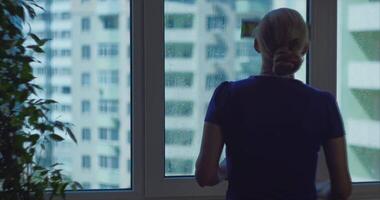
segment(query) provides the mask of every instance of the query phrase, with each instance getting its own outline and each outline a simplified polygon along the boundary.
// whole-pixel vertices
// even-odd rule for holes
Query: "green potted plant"
[[[38,97],[36,91],[42,89],[32,82],[35,77],[33,76],[31,64],[38,61],[33,57],[33,53],[43,53],[42,47],[49,40],[41,39],[30,31],[25,31],[27,20],[32,19],[36,16],[35,8],[43,9],[33,0],[0,0],[0,7],[0,187],[0,200],[22,200],[52,198],[56,196],[65,197],[65,190],[69,188],[76,190],[80,185],[63,174],[58,163],[47,166],[40,163],[39,159],[47,144],[64,141],[66,137],[62,137],[65,133],[76,143],[76,139],[70,128],[70,124],[50,119],[47,115],[49,111],[49,107],[57,102],[50,99],[42,99]]]

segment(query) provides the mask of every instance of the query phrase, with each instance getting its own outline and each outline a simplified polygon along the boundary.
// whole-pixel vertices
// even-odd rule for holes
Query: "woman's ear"
[[[258,42],[256,38],[254,40],[254,46],[255,50],[259,53],[261,53],[260,50]]]

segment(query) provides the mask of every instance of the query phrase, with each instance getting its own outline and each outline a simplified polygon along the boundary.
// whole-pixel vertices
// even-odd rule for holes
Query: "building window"
[[[83,60],[89,60],[91,57],[91,49],[89,45],[82,45],[81,52],[81,56]]]
[[[100,99],[99,102],[99,112],[104,113],[117,113],[118,111],[118,100],[114,99]]]
[[[251,42],[237,42],[236,45],[236,56],[239,57],[248,57],[257,55],[256,51],[255,51]]]
[[[69,31],[62,31],[61,34],[61,38],[70,38],[71,36],[71,32]]]
[[[108,160],[107,156],[101,155],[99,157],[99,164],[100,168],[108,168]]]
[[[83,17],[81,20],[81,28],[82,32],[84,32],[89,31],[91,27],[89,26],[91,26],[90,22],[90,18],[88,17]]]
[[[71,92],[71,87],[69,86],[63,86],[62,89],[62,93],[65,94],[70,94]]]
[[[119,81],[119,71],[117,70],[100,70],[98,73],[98,81],[100,85],[118,85]]]
[[[91,167],[91,157],[88,155],[83,155],[82,158],[82,168],[85,169],[90,169]]]
[[[100,155],[99,158],[99,165],[101,168],[105,168],[118,169],[119,167],[119,158],[115,156],[110,156]]]
[[[83,100],[81,103],[81,109],[82,113],[89,113],[91,108],[90,101],[88,100]]]
[[[165,57],[168,58],[191,58],[193,53],[193,44],[191,43],[166,43],[165,46]]]
[[[166,173],[177,174],[191,174],[193,170],[193,160],[191,159],[176,159],[172,158],[174,159],[166,159],[165,162],[165,171]]]
[[[192,115],[193,111],[193,102],[189,101],[166,101],[165,104],[165,115],[168,116],[188,116]]]
[[[112,128],[100,127],[99,130],[99,139],[102,140],[106,140],[111,139],[109,140],[115,141],[119,140],[119,132],[117,128]]]
[[[62,57],[66,57],[71,56],[71,50],[69,49],[62,49],[61,52],[60,51]]]
[[[227,48],[225,45],[221,44],[210,44],[212,45],[207,45],[207,59],[218,58],[222,58],[226,56]]]
[[[52,75],[55,76],[62,76],[71,75],[71,69],[67,67],[52,67]]]
[[[71,110],[71,105],[63,104],[61,106],[61,112],[71,112],[72,108]]]
[[[63,104],[53,104],[51,108],[51,111],[64,112],[69,112],[73,109],[71,109],[71,105]]]
[[[102,23],[104,29],[109,29],[111,30],[118,29],[118,15],[102,15],[104,16],[100,16],[100,19]]]
[[[61,14],[61,19],[64,20],[70,19],[71,15],[69,12],[64,12],[62,13]]]
[[[56,57],[67,57],[71,56],[71,50],[69,49],[55,49],[51,51],[51,56]]]
[[[191,87],[193,83],[193,73],[187,72],[166,72],[165,75],[165,86],[168,87]]]
[[[85,141],[90,141],[91,139],[91,129],[89,128],[82,128],[81,137],[82,135],[82,140]]]
[[[85,72],[81,74],[81,85],[84,86],[90,86],[91,82],[89,81],[91,81],[90,77],[90,73],[86,72]]]
[[[45,68],[43,67],[34,67],[33,70],[34,75],[37,76],[41,75],[41,76],[45,74]]]
[[[208,90],[216,88],[220,83],[227,80],[227,77],[224,71],[219,71],[216,73],[212,74],[208,74],[206,77],[206,89],[208,89]]]
[[[102,43],[98,44],[98,55],[104,57],[113,57],[118,55],[118,44],[116,43]]]
[[[207,19],[207,30],[224,29],[225,29],[226,25],[226,17],[224,16],[208,16]]]
[[[107,135],[107,128],[99,128],[99,139],[103,140],[107,140],[108,136]]]
[[[119,140],[119,131],[117,129],[113,128],[111,129],[110,130],[110,136],[111,140],[115,141]]]
[[[165,144],[168,145],[175,145],[188,146],[192,144],[193,139],[194,135],[194,131],[193,130],[183,129],[169,129],[165,131]]]
[[[193,14],[166,14],[165,17],[165,27],[169,29],[171,28],[176,29],[187,29],[192,28],[193,24],[193,18],[194,18]]]
[[[111,163],[111,168],[114,169],[118,169],[119,167],[119,161],[118,157],[112,156],[110,157]]]

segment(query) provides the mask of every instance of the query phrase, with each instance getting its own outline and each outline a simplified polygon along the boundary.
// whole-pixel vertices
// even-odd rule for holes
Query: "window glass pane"
[[[337,93],[342,115],[344,120],[347,137],[349,164],[351,175],[354,182],[375,181],[380,181],[380,25],[379,21],[380,17],[380,1],[372,0],[339,0],[338,4],[338,72]]]
[[[263,17],[265,13],[275,8],[288,7],[298,10],[306,20],[307,0],[301,0],[182,0],[165,0],[165,130],[165,172],[166,176],[179,175],[193,175],[195,160],[199,150],[205,112],[209,101],[216,86],[226,80],[236,80],[260,73],[261,63],[261,56],[253,49],[253,39],[241,39],[241,19],[254,19]],[[296,78],[305,81],[306,77],[306,69],[305,64],[296,75]]]
[[[35,63],[33,67],[34,74],[37,78],[35,82],[44,88],[38,95],[41,97],[52,98],[60,103],[52,107],[52,112],[48,115],[53,119],[57,119],[74,124],[73,131],[78,141],[77,145],[70,141],[49,146],[43,160],[44,164],[49,165],[56,162],[63,163],[63,170],[70,178],[79,182],[87,189],[114,189],[131,187],[131,170],[125,170],[131,168],[131,151],[130,96],[130,50],[131,44],[129,23],[130,15],[130,0],[42,0],[38,3],[47,11],[38,10],[37,19],[31,22],[33,32],[42,38],[52,38],[45,47],[46,54],[37,55],[42,64]],[[192,80],[187,80],[183,82],[187,84]]]

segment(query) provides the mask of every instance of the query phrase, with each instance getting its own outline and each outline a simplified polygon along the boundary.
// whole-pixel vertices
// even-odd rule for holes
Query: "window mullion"
[[[311,85],[320,89],[328,91],[336,95],[336,85],[337,63],[336,61],[337,57],[337,51],[336,53],[337,45],[337,0],[310,0],[309,17],[311,26],[310,62],[309,76]],[[320,14],[322,10],[324,14]]]
[[[314,87],[331,92],[332,94],[336,95],[336,83],[337,65],[336,61],[337,57],[336,47],[337,47],[336,41],[337,37],[337,0],[309,0],[309,17],[311,41],[309,55],[309,83]],[[329,179],[328,171],[323,150],[320,151],[317,169],[317,181],[321,181]],[[323,9],[324,14],[320,14]]]
[[[144,71],[145,85],[145,114],[146,112],[145,121],[145,152],[145,188],[146,196],[154,196],[158,191],[163,180],[164,162],[164,58],[163,54],[164,42],[164,33],[163,20],[164,4],[164,0],[144,0],[144,65],[146,70]]]

